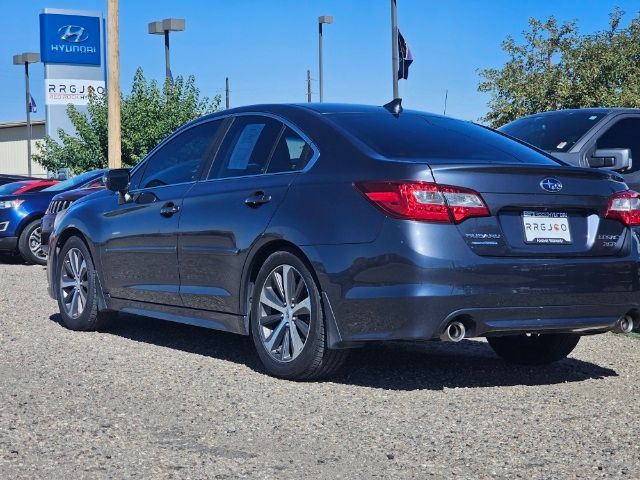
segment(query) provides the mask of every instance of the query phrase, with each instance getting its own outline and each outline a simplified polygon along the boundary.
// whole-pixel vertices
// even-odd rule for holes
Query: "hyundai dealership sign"
[[[99,12],[45,8],[40,15],[40,47],[41,59],[44,64],[45,78],[46,134],[59,140],[58,130],[62,129],[69,134],[75,134],[75,129],[67,114],[67,108],[71,104],[80,112],[86,113],[88,104],[92,95],[102,95],[105,91],[105,28],[103,15]]]
[[[49,63],[80,64],[101,65],[101,37],[100,18],[92,16],[70,15],[42,13],[40,17],[40,49],[42,62]]]

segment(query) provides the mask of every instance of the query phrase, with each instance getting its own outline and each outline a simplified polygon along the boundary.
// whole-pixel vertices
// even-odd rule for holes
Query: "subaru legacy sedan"
[[[485,337],[497,354],[511,362],[540,365],[565,358],[583,335],[630,330],[638,319],[638,240],[631,228],[640,225],[640,194],[630,190],[616,172],[570,167],[548,155],[490,129],[455,119],[403,109],[397,102],[386,107],[320,104],[248,106],[203,117],[180,128],[151,152],[133,171],[111,170],[105,176],[106,190],[78,200],[58,216],[49,244],[48,273],[50,294],[58,303],[63,324],[73,330],[99,330],[119,311],[249,335],[267,372],[289,379],[310,379],[330,374],[345,362],[347,349],[371,342],[437,340],[454,342],[473,337]]]

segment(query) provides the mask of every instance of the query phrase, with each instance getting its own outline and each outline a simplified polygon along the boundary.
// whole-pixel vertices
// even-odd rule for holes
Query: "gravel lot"
[[[610,334],[584,338],[571,358],[553,366],[536,369],[509,366],[500,361],[483,341],[465,341],[458,345],[441,344],[371,347],[353,352],[345,369],[332,380],[316,383],[296,383],[274,379],[263,374],[248,338],[133,316],[123,316],[105,333],[73,333],[58,325],[57,306],[47,295],[44,268],[3,262],[0,272],[0,478],[276,478],[430,478],[640,478],[640,373],[640,339]]]

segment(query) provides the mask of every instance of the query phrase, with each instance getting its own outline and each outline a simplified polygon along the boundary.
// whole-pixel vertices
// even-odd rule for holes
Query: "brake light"
[[[631,190],[627,190],[613,195],[609,197],[608,206],[605,216],[605,218],[618,220],[628,226],[640,226],[640,193]]]
[[[353,185],[369,200],[375,205],[389,215],[398,218],[430,222],[449,223],[459,223],[470,217],[480,217],[489,216],[490,212],[479,193],[472,190],[464,188],[425,182],[374,181],[370,182],[357,182]]]

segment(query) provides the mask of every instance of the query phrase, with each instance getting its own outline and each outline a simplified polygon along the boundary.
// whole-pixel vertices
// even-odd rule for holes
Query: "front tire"
[[[280,251],[269,256],[258,273],[252,297],[251,322],[251,334],[259,356],[268,373],[278,377],[295,380],[307,380],[327,376],[334,372],[342,365],[347,354],[345,350],[331,350],[327,347],[325,318],[319,288],[309,269],[301,259],[287,251]]]
[[[18,249],[20,254],[24,261],[31,264],[46,265],[47,257],[41,246],[41,220],[39,219],[31,222],[23,229],[18,241]]]
[[[63,246],[59,256],[59,262],[54,275],[57,300],[63,325],[71,330],[92,331],[103,328],[117,316],[117,312],[106,311],[101,313],[98,309],[97,294],[97,274],[89,251],[83,240],[75,236],[69,238]]]
[[[524,365],[542,365],[552,363],[566,358],[574,349],[577,345],[580,339],[579,335],[568,333],[559,333],[555,334],[538,334],[491,337],[487,337],[488,343],[498,355],[508,362]]]

